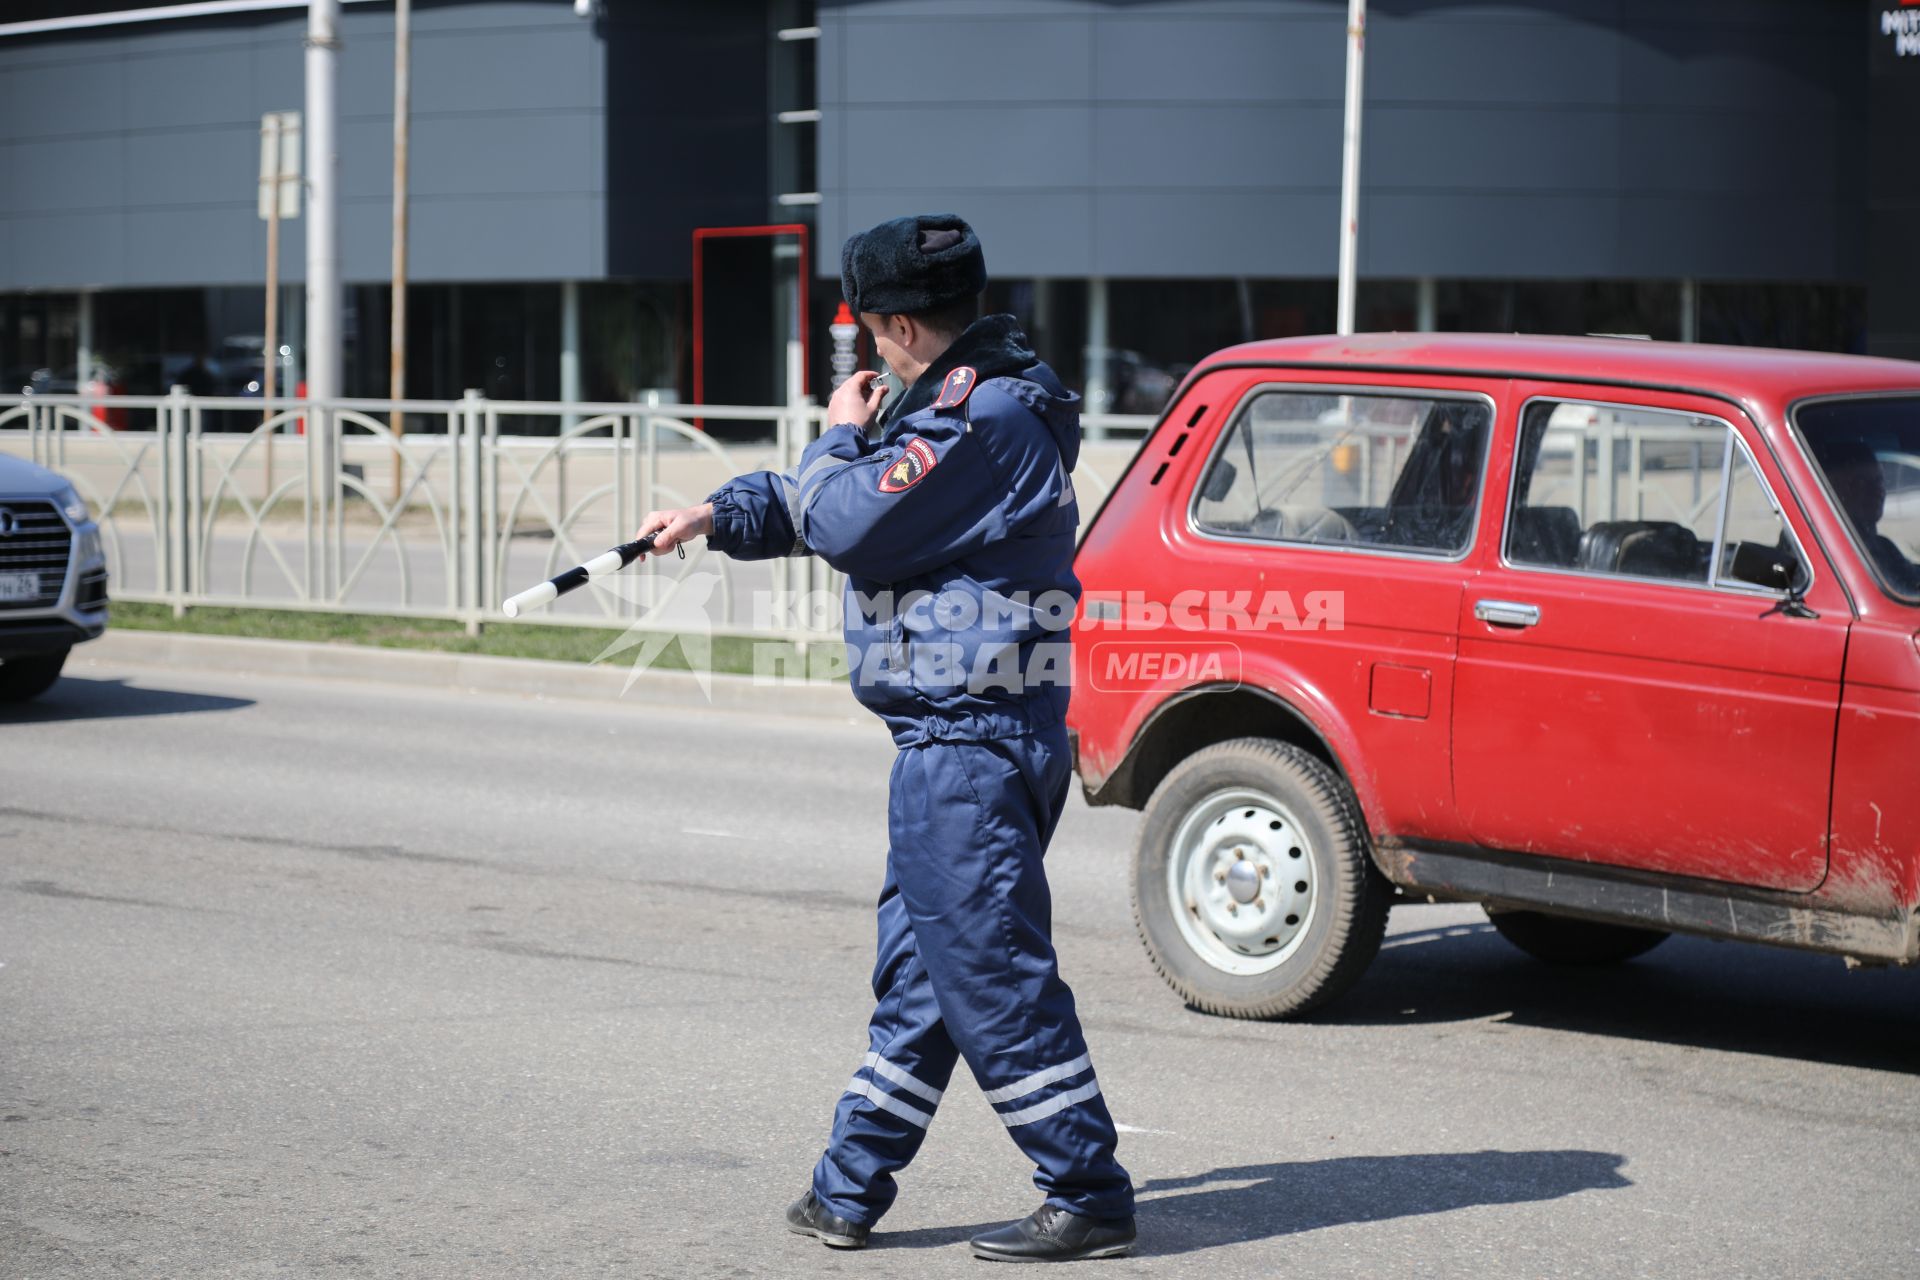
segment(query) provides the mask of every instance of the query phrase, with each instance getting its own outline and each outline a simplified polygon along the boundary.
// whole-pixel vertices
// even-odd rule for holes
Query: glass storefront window
[[[1211,352],[1246,341],[1332,332],[1336,288],[1332,279],[1112,279],[1107,282],[1107,342],[1101,369],[1112,411],[1158,413],[1187,370]],[[556,282],[415,284],[410,291],[407,391],[415,399],[455,399],[473,387],[496,399],[558,399],[562,287]],[[177,383],[213,394],[258,395],[264,369],[264,303],[258,287],[100,291],[93,295],[93,358],[115,391],[159,395]],[[1640,334],[1672,340],[1681,336],[1681,284],[1677,281],[1515,281],[1440,279],[1433,286],[1434,322],[1443,331]],[[690,286],[684,281],[593,281],[579,284],[581,395],[588,400],[626,402],[650,390],[685,399],[691,392]],[[1865,331],[1863,288],[1848,285],[1708,283],[1697,286],[1697,338],[1704,342],[1858,351]],[[0,387],[72,392],[78,385],[78,299],[72,292],[0,295]],[[1076,391],[1089,382],[1089,281],[1003,277],[990,283],[983,306],[1017,315],[1041,354]],[[351,395],[378,398],[388,394],[389,292],[384,284],[349,285],[343,309],[345,390]],[[1357,304],[1361,331],[1415,331],[1420,322],[1420,284],[1412,279],[1362,279]],[[812,291],[813,393],[824,400],[830,381],[828,325],[840,299],[829,278]],[[301,288],[294,283],[283,293],[280,384],[289,393],[300,381]]]
[[[1800,283],[1735,283],[1703,282],[1699,288],[1699,342],[1855,353],[1866,351],[1866,289],[1862,286]]]

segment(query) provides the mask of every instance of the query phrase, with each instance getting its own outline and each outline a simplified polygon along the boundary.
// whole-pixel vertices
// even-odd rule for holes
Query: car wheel
[[[51,653],[30,655],[0,661],[0,703],[23,702],[45,691],[57,680],[70,650],[62,649]]]
[[[1132,898],[1136,926],[1156,970],[1187,1003],[1211,1014],[1272,1020],[1302,1014],[1338,996],[1360,976],[1379,948],[1393,889],[1373,865],[1363,819],[1350,789],[1328,765],[1293,745],[1251,737],[1210,746],[1181,763],[1157,787],[1146,808],[1136,859]]]
[[[1648,952],[1669,937],[1668,932],[1595,922],[1529,911],[1489,911],[1489,917],[1494,927],[1505,939],[1534,958],[1551,964],[1567,966],[1597,966],[1623,962]]]

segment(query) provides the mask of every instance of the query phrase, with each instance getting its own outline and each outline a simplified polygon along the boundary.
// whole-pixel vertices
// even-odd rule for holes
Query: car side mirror
[[[1742,542],[1735,545],[1725,577],[1781,592],[1781,599],[1764,613],[1763,617],[1779,614],[1802,619],[1817,619],[1818,613],[1806,605],[1804,599],[1807,583],[1801,574],[1799,561],[1792,551],[1759,543]]]
[[[1237,470],[1231,462],[1223,458],[1217,461],[1214,468],[1207,478],[1202,494],[1203,499],[1209,502],[1219,502],[1224,500],[1232,490],[1237,476]]]
[[[1726,577],[1730,579],[1786,593],[1792,593],[1797,578],[1798,562],[1792,552],[1757,542],[1740,542],[1735,545]]]

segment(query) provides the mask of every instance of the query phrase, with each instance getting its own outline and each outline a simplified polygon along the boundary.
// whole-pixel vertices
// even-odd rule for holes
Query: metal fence
[[[459,619],[472,629],[497,618],[503,597],[628,538],[648,511],[690,505],[736,474],[759,469],[787,470],[822,429],[823,409],[808,403],[770,407],[492,401],[472,392],[459,401],[315,400],[196,397],[179,392],[165,397],[0,396],[0,450],[61,472],[85,498],[101,526],[115,598],[189,606],[222,605]],[[691,547],[685,560],[665,558],[559,602],[536,622],[674,629],[694,610],[712,634],[818,640],[838,633],[838,609],[819,607],[837,585],[826,566],[808,557],[744,564]],[[1087,420],[1090,439],[1075,475],[1084,519],[1089,517],[1153,420],[1108,415]]]

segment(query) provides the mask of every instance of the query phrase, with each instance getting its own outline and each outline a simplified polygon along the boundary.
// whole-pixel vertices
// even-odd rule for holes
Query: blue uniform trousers
[[[894,1177],[915,1155],[958,1059],[963,1057],[1016,1144],[1037,1166],[1035,1181],[1048,1202],[1096,1219],[1133,1213],[1131,1180],[1115,1159],[1116,1132],[1094,1074],[1069,989],[1058,974],[1051,934],[1051,898],[1041,861],[1065,804],[1071,774],[1064,728],[1054,724],[1023,735],[983,741],[922,741],[902,748],[891,772],[888,864],[881,898],[869,1050],[837,1106],[830,1141],[814,1172],[813,1190],[834,1214],[870,1226],[888,1209],[897,1191]]]

